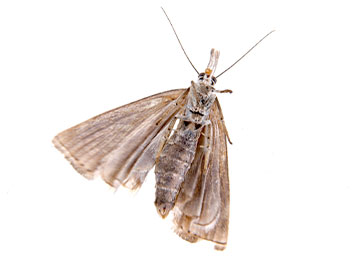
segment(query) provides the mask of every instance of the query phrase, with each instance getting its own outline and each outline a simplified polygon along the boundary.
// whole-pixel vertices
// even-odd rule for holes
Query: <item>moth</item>
[[[214,88],[218,77],[238,62],[241,58],[226,70],[216,77],[214,76],[219,58],[219,51],[212,49],[209,62],[204,72],[198,74],[197,81],[191,81],[191,85],[186,89],[175,89],[150,96],[101,114],[60,133],[53,140],[55,147],[62,152],[76,170],[86,178],[91,179],[100,176],[106,183],[115,188],[122,186],[135,191],[140,188],[150,170],[155,166],[156,188],[155,207],[163,219],[172,211],[175,230],[180,237],[190,242],[195,242],[201,239],[214,242],[216,250],[223,250],[227,243],[229,218],[229,190],[227,141],[231,142],[225,124],[220,104],[215,93],[232,93],[229,89],[220,91]],[[187,58],[186,54],[170,20],[163,10]],[[241,57],[243,57],[269,34],[270,32]]]

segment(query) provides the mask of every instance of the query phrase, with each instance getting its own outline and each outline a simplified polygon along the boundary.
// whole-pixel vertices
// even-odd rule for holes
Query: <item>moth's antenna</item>
[[[267,34],[252,47],[243,55],[234,63],[229,67],[217,76],[215,77],[217,78],[223,74],[230,69],[236,64],[243,58],[252,50],[261,42],[268,36],[276,30],[273,30]]]
[[[174,28],[172,23],[169,18],[163,7],[161,7],[171,26],[178,41],[186,57],[191,65],[197,73],[198,75],[199,73],[198,71],[192,63],[184,49],[182,44]]]

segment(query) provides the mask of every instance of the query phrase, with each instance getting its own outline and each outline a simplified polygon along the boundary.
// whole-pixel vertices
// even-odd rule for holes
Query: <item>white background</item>
[[[130,5],[117,1],[4,1],[0,2],[0,104],[1,128],[0,143],[1,161],[0,190],[0,259],[153,259],[351,259],[355,259],[355,89],[354,71],[355,47],[353,1],[252,1],[131,1]],[[217,72],[226,68],[271,29],[277,30],[235,67],[218,79],[217,89],[231,88],[235,93],[219,95],[233,145],[229,147],[231,201],[229,247],[223,252],[214,251],[211,243],[188,244],[173,233],[170,219],[161,220],[154,207],[154,172],[150,173],[141,190],[135,194],[121,188],[115,193],[100,181],[88,181],[79,175],[50,142],[57,133],[104,111],[164,90],[187,87],[197,76],[184,56],[160,7],[165,7],[192,61],[202,71],[208,63],[210,47],[222,51]]]

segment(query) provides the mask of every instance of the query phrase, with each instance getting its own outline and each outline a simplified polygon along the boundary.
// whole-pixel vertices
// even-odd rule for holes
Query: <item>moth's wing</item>
[[[176,120],[175,116],[184,105],[186,100],[188,89],[178,89],[157,94],[117,108],[99,115],[60,133],[53,140],[54,144],[65,156],[79,173],[90,179],[96,176],[100,176],[109,184],[114,187],[122,185],[131,189],[135,189],[140,187],[150,169],[154,166],[157,153],[164,141],[164,136],[169,134],[170,129]]]
[[[215,242],[216,244],[215,248],[219,250],[223,250],[227,244],[229,215],[229,187],[228,166],[226,134],[222,119],[222,115],[217,98],[210,113],[210,118],[211,124],[204,127],[203,132],[200,138],[194,160],[185,178],[185,180],[178,196],[174,211],[174,222],[176,226],[176,232],[183,238],[191,242],[195,242],[199,239],[203,239]]]

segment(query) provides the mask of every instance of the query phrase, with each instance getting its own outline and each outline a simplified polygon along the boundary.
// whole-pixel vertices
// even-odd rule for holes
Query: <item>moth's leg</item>
[[[157,151],[156,158],[156,163],[158,159],[159,158],[162,151],[172,131],[174,131],[173,126],[174,128],[175,123],[178,118],[179,117],[174,117],[169,124],[169,125],[163,136],[158,149]]]
[[[222,122],[225,133],[227,137],[228,142],[231,144],[232,144],[232,143],[229,136],[224,120],[223,114],[222,111],[220,104],[217,98],[216,98],[215,102],[216,102],[218,109],[220,113],[220,117],[221,115],[220,119]]]
[[[233,93],[233,91],[229,89],[221,90],[216,90],[214,87],[212,91],[218,93]]]

